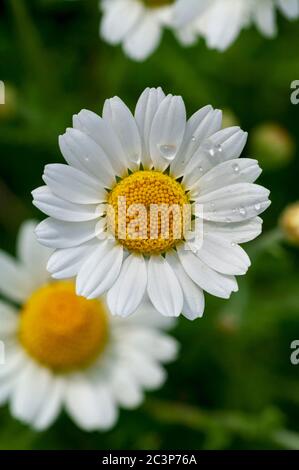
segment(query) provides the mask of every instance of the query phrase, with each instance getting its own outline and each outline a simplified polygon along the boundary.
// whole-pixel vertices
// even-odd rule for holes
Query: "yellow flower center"
[[[88,300],[76,295],[74,284],[69,281],[49,283],[37,290],[30,298],[23,308],[21,315],[19,337],[23,346],[32,357],[42,364],[58,372],[76,369],[88,366],[101,353],[105,346],[108,332],[108,325],[105,307],[100,300]]]
[[[122,179],[110,193],[108,199],[108,227],[121,244],[130,251],[147,255],[163,253],[176,245],[184,236],[186,215],[190,206],[188,197],[182,185],[170,176],[157,171],[138,171]]]
[[[173,1],[175,0],[143,0],[143,2],[146,6],[154,8],[164,6],[169,5],[175,2]]]

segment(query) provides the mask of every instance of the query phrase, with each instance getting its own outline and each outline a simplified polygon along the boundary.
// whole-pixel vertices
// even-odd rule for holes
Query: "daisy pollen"
[[[178,241],[182,239],[183,233],[182,227],[183,221],[184,208],[188,203],[188,195],[184,190],[182,185],[173,178],[160,172],[154,171],[137,171],[122,180],[114,187],[109,196],[108,202],[114,210],[112,211],[115,218],[109,225],[113,227],[116,237],[124,247],[131,251],[147,255],[164,253],[176,245]],[[169,214],[164,227],[162,217],[163,207],[165,208],[166,216]],[[124,233],[120,230],[119,223],[124,219]],[[145,213],[141,213],[136,221],[136,212],[142,212],[143,208]],[[136,222],[138,225],[138,232],[136,232]],[[122,234],[122,238],[118,236]]]
[[[20,340],[27,353],[42,364],[56,371],[63,371],[81,368],[90,364],[97,358],[105,346],[107,340],[108,328],[106,309],[100,300],[87,300],[82,297],[76,296],[74,284],[69,281],[62,281],[47,284],[35,291],[22,309],[20,324]]]

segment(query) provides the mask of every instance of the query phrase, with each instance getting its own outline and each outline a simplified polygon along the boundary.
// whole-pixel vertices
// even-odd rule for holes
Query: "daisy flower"
[[[100,27],[100,33],[103,39],[112,45],[122,44],[125,54],[134,60],[141,61],[145,60],[158,46],[160,42],[163,28],[171,26],[174,0],[102,0],[101,5],[103,13],[103,17]]]
[[[299,0],[212,0],[204,1],[204,8],[199,9],[201,2],[193,0],[178,0],[175,9],[175,24],[181,27],[181,34],[190,37],[190,42],[196,38],[196,35],[201,35],[207,40],[208,47],[217,49],[222,51],[228,48],[236,39],[242,30],[252,24],[256,25],[259,31],[264,35],[268,37],[273,37],[276,33],[276,9],[280,10],[287,18],[292,19],[298,18],[299,14]]]
[[[253,239],[260,234],[262,221],[258,216],[269,206],[269,190],[253,183],[261,173],[257,161],[245,158],[239,159],[248,135],[238,127],[221,128],[222,113],[208,105],[198,111],[187,121],[184,103],[180,96],[167,95],[159,88],[145,90],[138,101],[134,115],[117,96],[104,102],[103,117],[85,109],[73,117],[73,127],[60,137],[60,148],[68,165],[52,164],[46,166],[43,177],[45,185],[33,191],[34,205],[50,216],[37,227],[36,234],[41,243],[56,250],[49,260],[48,267],[54,278],[61,279],[76,276],[77,294],[92,299],[108,291],[107,301],[112,314],[127,316],[135,311],[146,294],[157,311],[166,316],[177,316],[182,312],[189,320],[202,316],[204,309],[204,291],[222,298],[228,298],[238,288],[235,276],[245,274],[250,264],[249,258],[239,244]]]
[[[79,427],[87,431],[110,428],[116,423],[118,407],[134,408],[142,402],[144,389],[157,389],[165,381],[166,373],[161,364],[174,359],[177,352],[177,342],[162,331],[171,324],[147,304],[126,322],[120,318],[113,318],[110,314],[104,298],[90,300],[76,296],[74,285],[71,280],[51,282],[46,267],[46,261],[51,251],[37,243],[34,231],[36,224],[30,220],[22,226],[18,241],[18,261],[0,251],[0,292],[20,307],[0,301],[0,339],[5,346],[5,361],[0,366],[0,403],[9,402],[11,415],[38,430],[49,428],[63,408]]]

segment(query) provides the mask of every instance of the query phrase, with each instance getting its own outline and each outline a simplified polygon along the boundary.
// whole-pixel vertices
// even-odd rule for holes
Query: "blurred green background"
[[[99,39],[99,21],[98,0],[0,0],[0,79],[6,83],[7,104],[0,107],[0,201],[1,248],[13,252],[17,230],[23,220],[30,217],[43,218],[32,206],[30,191],[41,184],[42,167],[49,162],[62,162],[57,139],[71,123],[71,116],[84,107],[100,113],[105,98],[118,95],[133,109],[140,93],[148,86],[162,86],[166,92],[183,95],[189,115],[206,103],[226,110],[226,120],[239,123],[251,136],[245,153],[254,158],[259,158],[265,170],[259,182],[271,190],[272,205],[264,216],[264,234],[258,240],[246,245],[254,263],[247,276],[239,279],[240,291],[226,302],[208,296],[204,318],[193,323],[181,318],[173,333],[181,343],[181,353],[177,362],[168,367],[169,379],[162,390],[148,394],[144,405],[136,411],[122,412],[117,426],[109,433],[83,433],[64,415],[49,431],[39,434],[13,420],[5,407],[0,410],[0,449],[264,449],[299,448],[299,367],[290,364],[290,343],[299,337],[299,250],[282,241],[277,225],[280,214],[287,204],[299,198],[299,107],[290,103],[290,83],[299,77],[299,21],[292,23],[279,17],[279,34],[275,40],[266,40],[253,29],[243,32],[236,43],[224,54],[208,50],[202,39],[196,46],[186,49],[181,48],[170,32],[165,34],[159,50],[144,64],[134,63],[125,57],[120,48],[109,47]],[[266,134],[264,127],[266,123],[275,123]]]

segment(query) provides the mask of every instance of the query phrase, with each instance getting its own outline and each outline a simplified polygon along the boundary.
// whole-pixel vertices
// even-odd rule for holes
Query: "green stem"
[[[213,412],[201,410],[193,406],[174,402],[167,402],[152,400],[145,406],[149,413],[161,422],[173,425],[181,425],[196,431],[200,431],[207,434],[214,429],[246,439],[267,441],[273,445],[286,449],[299,450],[299,434],[282,428],[280,424],[281,418],[275,410],[266,410],[259,415],[251,415],[236,411],[217,411]]]

